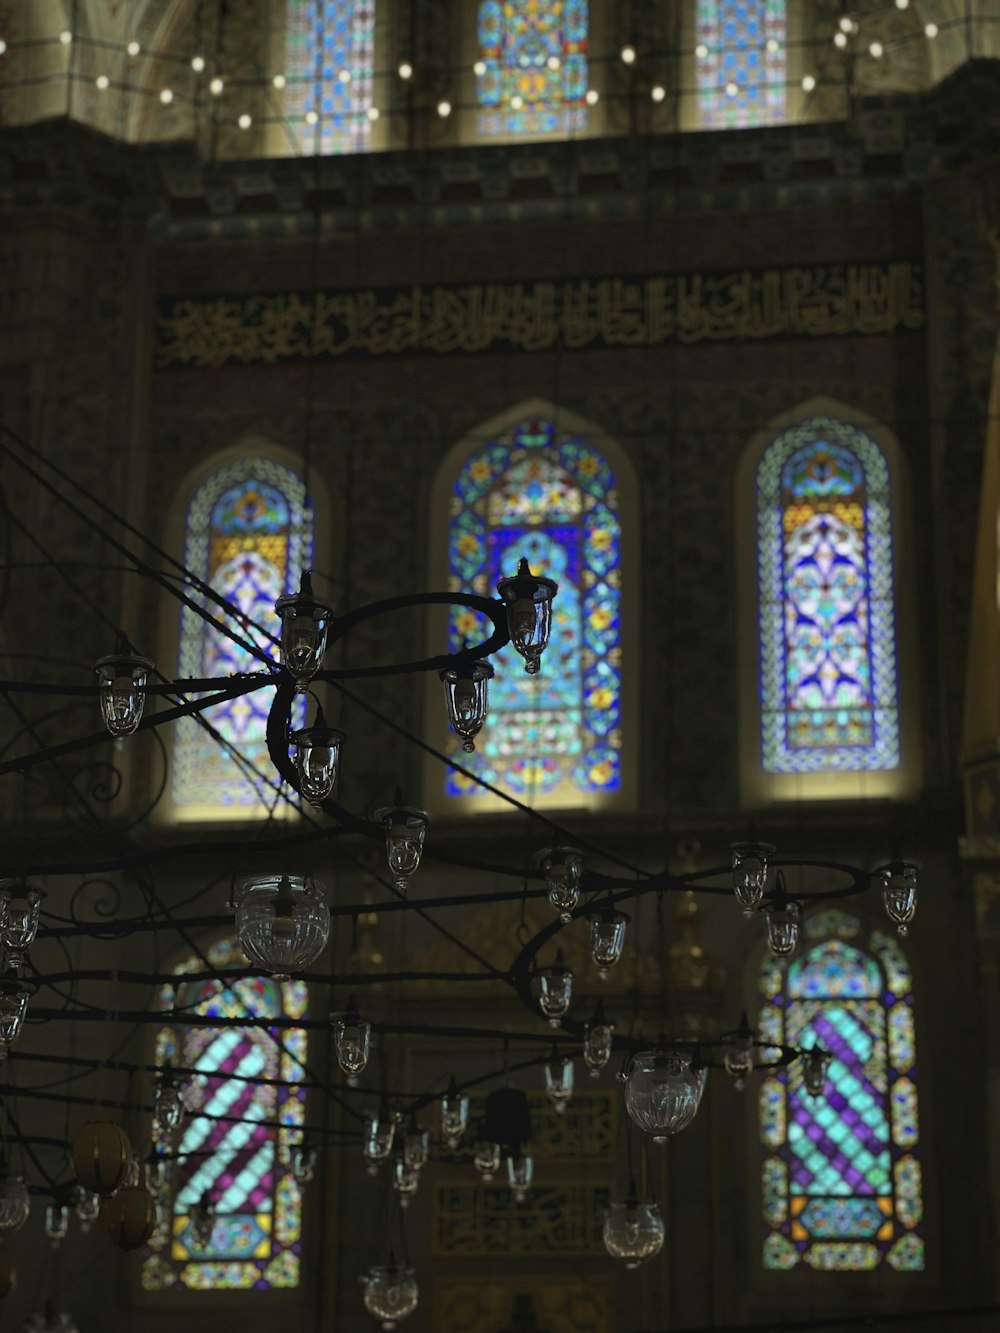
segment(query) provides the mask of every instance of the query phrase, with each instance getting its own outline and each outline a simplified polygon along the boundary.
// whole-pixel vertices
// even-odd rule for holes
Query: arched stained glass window
[[[752,127],[786,119],[786,0],[697,0],[695,56],[700,124],[715,128]]]
[[[301,152],[327,154],[365,152],[370,145],[372,123],[368,114],[373,105],[375,18],[375,0],[287,0],[284,110]]]
[[[473,756],[460,756],[464,765],[518,799],[574,804],[619,790],[621,783],[621,536],[616,479],[606,458],[580,434],[559,432],[550,420],[529,419],[475,451],[460,469],[452,494],[449,563],[449,587],[494,596],[497,579],[515,571],[519,557],[526,556],[533,571],[555,579],[560,587],[554,602],[551,640],[538,676],[526,676],[520,659],[509,646],[495,657],[496,677],[490,688],[490,715]],[[452,650],[483,634],[479,616],[454,608],[450,631]],[[446,780],[447,795],[472,798],[481,790],[460,774],[450,772]]]
[[[900,744],[889,467],[877,444],[859,428],[825,416],[804,420],[778,436],[766,450],[757,469],[757,515],[760,676],[763,769],[772,773],[858,772],[898,768]]]
[[[868,1271],[879,1268],[909,1271],[924,1269],[923,1216],[915,1060],[915,1037],[911,972],[903,953],[893,937],[873,930],[865,948],[857,920],[833,908],[806,920],[804,952],[792,961],[766,957],[760,972],[760,1039],[807,1048],[818,1044],[833,1054],[824,1095],[813,1097],[804,1089],[799,1062],[766,1076],[760,1087],[760,1138],[762,1146],[763,1260],[766,1268]]]
[[[476,66],[477,126],[479,134],[490,136],[539,135],[583,131],[587,123],[588,59],[588,0],[482,0],[478,12],[478,37],[479,59]]]
[[[195,491],[185,518],[184,562],[188,569],[237,606],[246,618],[273,630],[278,628],[273,606],[277,596],[297,590],[302,569],[312,566],[314,516],[302,479],[286,467],[265,456],[250,456],[221,466]],[[172,769],[172,813],[180,819],[244,817],[274,800],[272,787],[252,777],[193,717],[176,723]],[[204,620],[194,609],[183,605],[180,620],[179,677],[217,677],[262,669],[258,660]],[[271,781],[274,775],[266,749],[266,724],[270,692],[262,691],[215,706],[205,714],[212,727]],[[276,654],[276,648],[234,619],[232,628]],[[194,592],[189,594],[219,620],[225,614]]]
[[[190,1110],[177,1142],[160,1223],[143,1266],[142,1283],[148,1289],[262,1289],[295,1287],[299,1281],[301,1240],[301,1193],[290,1166],[291,1147],[300,1140],[304,1114],[303,1065],[307,1057],[307,1034],[302,1028],[184,1026],[181,1021],[162,1027],[157,1040],[156,1064],[197,1071],[185,1096]],[[183,983],[183,974],[206,970],[200,958],[192,956],[175,969],[179,984],[163,987],[161,1007],[211,1018],[303,1018],[308,1008],[305,983],[258,977]],[[237,942],[225,939],[205,951],[213,970],[247,967]],[[216,1212],[210,1243],[202,1247],[192,1229],[191,1210],[206,1193]]]

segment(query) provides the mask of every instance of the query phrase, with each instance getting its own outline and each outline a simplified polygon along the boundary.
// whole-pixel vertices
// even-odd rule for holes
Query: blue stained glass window
[[[375,0],[288,0],[286,11],[286,58],[284,115],[290,119],[295,138],[302,152],[328,154],[362,152],[369,148],[372,123],[368,114],[373,105]]]
[[[247,457],[221,467],[198,488],[188,508],[183,561],[190,571],[239,608],[244,617],[275,632],[278,626],[273,604],[278,596],[297,589],[302,569],[312,567],[313,513],[301,477],[267,457]],[[244,812],[274,798],[271,788],[247,775],[237,763],[193,718],[181,718],[175,726],[171,793],[174,812],[180,818],[216,817]],[[221,677],[262,669],[259,661],[185,605],[180,616],[179,678]],[[211,725],[252,764],[270,778],[274,777],[266,745],[266,724],[271,692],[261,691],[214,706],[204,714]],[[276,655],[276,648],[236,620],[229,620],[235,630]],[[217,619],[226,620],[225,613],[192,590],[189,595]]]
[[[556,579],[560,588],[553,604],[553,634],[538,676],[529,677],[510,646],[495,658],[497,675],[490,689],[490,715],[473,756],[461,756],[462,763],[493,784],[521,799],[538,795],[575,801],[582,795],[617,792],[621,784],[621,724],[620,527],[615,476],[603,455],[579,435],[559,434],[551,421],[525,420],[504,437],[489,442],[466,461],[454,486],[449,547],[449,587],[493,596],[497,579],[515,571],[519,557],[526,556],[533,571]],[[451,648],[483,636],[480,617],[456,608],[451,617]],[[472,797],[481,790],[460,774],[448,773],[445,790],[452,796]]]
[[[307,1033],[301,1028],[183,1026],[173,1022],[159,1031],[156,1064],[194,1070],[185,1097],[189,1112],[174,1145],[155,1130],[154,1141],[170,1160],[159,1222],[143,1266],[143,1285],[148,1289],[227,1290],[297,1287],[300,1277],[302,1214],[301,1190],[291,1170],[291,1151],[301,1141],[305,1102],[303,1062],[307,1059]],[[193,956],[176,968],[178,1009],[203,1017],[302,1019],[307,1011],[307,990],[304,982],[255,977],[183,984],[183,974],[205,970],[201,957]],[[205,951],[210,966],[220,969],[245,968],[246,961],[234,940],[222,940]],[[207,1194],[216,1216],[208,1243],[199,1240],[192,1224],[192,1208]],[[175,985],[167,985],[160,996],[163,1009],[174,1008]]]
[[[757,470],[759,630],[763,768],[776,774],[896,769],[900,761],[899,720],[889,468],[877,444],[858,427],[820,416],[800,423],[773,440]]]
[[[759,977],[762,1038],[807,1049],[819,1044],[833,1055],[824,1094],[814,1098],[804,1088],[799,1061],[767,1075],[760,1086],[762,1165],[763,1262],[766,1268],[866,1271],[881,1268],[910,1271],[924,1269],[923,1217],[911,980],[907,962],[895,939],[876,931],[870,935],[868,951],[845,940],[858,934],[858,923],[837,909],[806,921],[807,949],[795,961],[765,959]]]
[[[719,128],[756,126],[786,119],[786,0],[697,0],[696,37],[696,67],[699,120],[704,126]]]
[[[481,0],[478,13],[479,60],[476,67],[477,124],[480,135],[539,135],[583,131],[587,123],[588,59],[588,0]]]

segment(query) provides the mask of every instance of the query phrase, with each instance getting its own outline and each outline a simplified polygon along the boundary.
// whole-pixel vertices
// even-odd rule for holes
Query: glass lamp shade
[[[489,682],[495,674],[493,666],[487,662],[476,662],[468,665],[444,670],[439,674],[444,686],[449,723],[455,733],[462,738],[462,751],[472,753],[475,748],[474,739],[484,725],[488,712],[488,694]]]
[[[392,1152],[395,1134],[395,1122],[388,1112],[381,1112],[376,1116],[370,1116],[367,1122],[362,1152],[368,1166],[370,1174],[376,1174],[379,1163],[389,1158]]]
[[[753,1068],[753,1034],[741,1031],[737,1031],[723,1035],[723,1064],[726,1071],[733,1079],[736,1089],[742,1091],[745,1086],[747,1077]]]
[[[22,1177],[5,1170],[0,1178],[0,1233],[8,1234],[19,1230],[30,1214],[30,1195]]]
[[[154,1106],[153,1115],[154,1121],[161,1132],[168,1135],[180,1127],[186,1112],[186,1106],[184,1098],[185,1086],[177,1080],[172,1070],[166,1069],[161,1074],[154,1095]]]
[[[693,1119],[699,1107],[707,1078],[707,1068],[693,1069],[687,1056],[659,1051],[645,1051],[633,1057],[625,1089],[626,1108],[632,1120],[639,1128],[652,1135],[654,1143],[663,1144],[670,1136],[683,1130]]]
[[[0,939],[8,951],[5,961],[6,969],[19,968],[24,965],[24,952],[34,942],[39,925],[40,905],[44,895],[41,890],[20,885],[13,885],[4,889],[0,895]]]
[[[282,595],[275,603],[275,610],[281,620],[281,661],[295,680],[297,690],[302,693],[321,665],[326,651],[329,629],[333,616],[333,607],[313,594],[310,573],[303,570],[299,593]]]
[[[293,1177],[300,1185],[309,1183],[314,1179],[317,1160],[317,1149],[304,1145],[295,1146],[291,1155],[291,1164]]]
[[[48,1301],[44,1311],[37,1311],[31,1314],[21,1328],[20,1333],[79,1333],[78,1327],[73,1317],[68,1312],[56,1312],[55,1308],[52,1303]]]
[[[300,792],[304,799],[317,807],[332,794],[339,772],[340,750],[345,738],[342,732],[326,725],[322,710],[318,710],[317,717],[312,726],[292,731],[289,738],[295,752],[294,757]]]
[[[403,1161],[408,1168],[419,1170],[425,1165],[429,1158],[430,1136],[429,1131],[418,1127],[415,1122],[411,1122],[405,1133],[403,1141]]]
[[[506,607],[509,633],[515,649],[525,662],[525,671],[529,674],[538,674],[541,656],[549,641],[551,630],[551,603],[559,587],[553,580],[533,575],[526,559],[519,560],[517,575],[501,579],[497,585],[497,590]]]
[[[370,1052],[371,1024],[359,1016],[352,999],[348,1005],[348,1011],[334,1020],[334,1040],[338,1061],[343,1072],[348,1075],[349,1081],[361,1074],[366,1067]]]
[[[731,850],[734,894],[744,910],[744,916],[751,917],[760,904],[766,887],[768,871],[768,859],[776,850],[773,844],[758,842],[733,843]]]
[[[134,733],[140,724],[143,715],[147,680],[153,669],[153,663],[146,658],[124,651],[101,658],[94,664],[99,683],[99,696],[102,715],[105,725],[112,736],[121,737]]]
[[[306,967],[318,958],[328,942],[331,922],[323,887],[315,881],[298,876],[267,875],[253,878],[245,882],[235,896],[235,919],[237,936],[248,961],[270,973],[278,980],[287,980],[292,973]]]
[[[626,1269],[636,1269],[661,1251],[665,1237],[665,1228],[656,1203],[642,1203],[631,1193],[624,1201],[610,1203],[601,1235],[607,1252],[613,1258],[622,1260]]]
[[[515,1199],[518,1203],[525,1203],[533,1178],[533,1158],[529,1155],[518,1153],[507,1157],[508,1184]]]
[[[549,902],[560,914],[560,919],[565,925],[572,921],[572,913],[579,904],[583,863],[582,856],[574,849],[555,846],[542,854],[541,865],[548,891]]]
[[[98,1218],[100,1214],[101,1202],[100,1196],[80,1189],[75,1204],[75,1212],[82,1232],[86,1233],[90,1231],[93,1224]]]
[[[766,910],[766,929],[768,944],[772,953],[777,956],[788,956],[794,952],[799,940],[801,917],[801,909],[798,902],[793,900],[780,904],[776,903]]]
[[[401,1155],[394,1161],[393,1174],[393,1186],[400,1198],[400,1205],[406,1208],[419,1187],[420,1174],[418,1167],[408,1165]]]
[[[613,1050],[614,1024],[596,1021],[586,1027],[583,1051],[584,1059],[592,1078],[596,1079],[610,1060]]]
[[[0,1060],[4,1059],[10,1046],[15,1042],[21,1031],[28,1007],[28,1000],[33,991],[32,986],[13,977],[0,977]]]
[[[592,953],[602,979],[607,977],[609,968],[620,960],[624,945],[626,929],[629,919],[627,915],[612,908],[607,908],[590,915]]]
[[[453,1083],[440,1101],[440,1120],[442,1136],[451,1150],[455,1149],[466,1130],[468,1125],[470,1102],[469,1097],[459,1094]]]
[[[405,897],[409,879],[419,866],[430,817],[424,810],[400,806],[383,808],[376,812],[375,819],[384,824],[386,829],[386,850],[389,869],[398,892]]]
[[[819,1046],[815,1046],[809,1050],[801,1052],[803,1082],[807,1092],[815,1098],[824,1095],[826,1086],[827,1072],[832,1059],[831,1053]]]
[[[572,1097],[574,1089],[574,1064],[572,1058],[555,1056],[546,1064],[544,1070],[546,1093],[558,1114],[564,1114],[567,1104]]]
[[[474,1146],[474,1165],[484,1183],[488,1183],[492,1181],[500,1167],[502,1156],[501,1148],[499,1144],[485,1140],[480,1140]]]
[[[65,1204],[51,1203],[46,1206],[44,1225],[44,1233],[54,1248],[68,1235],[70,1216],[70,1208]]]
[[[366,1310],[381,1323],[382,1330],[395,1329],[398,1321],[411,1315],[418,1305],[419,1289],[412,1268],[400,1268],[394,1262],[388,1265],[372,1267],[365,1278],[364,1303]]]
[[[131,1146],[125,1132],[115,1123],[97,1121],[85,1125],[74,1141],[71,1151],[73,1166],[79,1183],[86,1190],[103,1198],[113,1195],[124,1183],[131,1160]]]
[[[540,970],[537,975],[539,990],[539,1003],[542,1011],[552,1027],[558,1027],[568,1011],[572,997],[573,972],[558,961],[555,965]]]
[[[124,1251],[138,1250],[150,1240],[156,1225],[156,1210],[154,1198],[143,1188],[136,1185],[126,1185],[110,1198],[105,1198],[101,1208],[102,1221],[117,1246]]]
[[[900,862],[895,862],[881,872],[883,901],[888,918],[896,925],[899,936],[907,936],[909,924],[915,915],[917,903],[917,870],[916,866]]]

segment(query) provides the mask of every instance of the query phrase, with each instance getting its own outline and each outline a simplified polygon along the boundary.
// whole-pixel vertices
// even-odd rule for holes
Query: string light
[[[452,108],[450,102],[443,100],[437,104],[437,113],[442,118],[448,117],[451,113]]]
[[[315,110],[309,110],[305,116],[305,122],[311,126],[317,125],[319,117]]]
[[[767,38],[766,47],[767,52],[771,54],[776,54],[780,49],[780,43],[775,37]]]
[[[222,94],[224,87],[223,79],[216,77],[211,80],[209,87],[210,91],[214,96],[218,96]]]
[[[696,57],[700,59],[706,59],[709,53],[707,45],[700,43],[695,48]]]
[[[599,101],[599,92],[595,89],[591,88],[586,92],[585,99],[587,104],[593,106]]]
[[[622,47],[620,57],[623,63],[630,65],[634,63],[636,59],[636,53],[635,48],[629,44]]]
[[[248,113],[244,113],[239,116],[237,123],[242,130],[246,130],[250,128],[252,124],[252,118]]]
[[[402,62],[398,68],[398,76],[404,80],[409,80],[413,74],[413,67],[407,62]]]
[[[191,61],[191,67],[194,72],[199,73],[204,71],[206,62],[202,56],[196,54]]]
[[[651,96],[653,101],[657,103],[661,102],[665,99],[666,91],[662,85],[655,85],[651,90]]]
[[[808,93],[813,91],[816,86],[816,80],[814,76],[808,73],[801,81],[801,85],[804,91]]]
[[[547,66],[550,70],[555,71],[559,70],[561,67],[561,61],[558,55],[553,54],[548,57]]]
[[[367,113],[368,119],[373,122],[379,119],[380,115],[379,109],[374,106],[368,107]]]
[[[883,53],[883,47],[881,43],[876,40],[869,45],[869,53],[873,58],[878,59],[882,57]]]
[[[845,34],[849,34],[857,29],[854,22],[850,17],[845,15],[839,21],[840,28]]]
[[[833,40],[835,45],[839,48],[842,49],[846,48],[848,41],[847,35],[842,31],[838,31],[834,36]]]
[[[909,0],[895,0],[896,8],[902,11],[907,9],[909,6]]]
[[[68,30],[64,30],[60,33],[59,38],[60,42],[64,45],[68,45],[72,42],[73,38],[72,32]]]
[[[0,39],[0,57],[6,52],[7,48],[7,43],[2,39]]]
[[[103,91],[108,89],[110,82],[108,76],[104,75],[99,75],[96,80],[96,86],[99,90]]]
[[[346,84],[351,82],[352,76],[350,70],[346,69],[342,69],[338,74],[338,78],[340,82]]]
[[[739,86],[734,82],[731,81],[726,84],[725,89],[726,95],[731,98],[733,98],[737,96],[739,92]]]
[[[160,93],[160,100],[163,105],[168,105],[172,102],[174,94],[171,89],[165,88]]]
[[[522,109],[524,105],[523,98],[519,95],[515,94],[511,99],[510,105],[513,110],[518,111]]]
[[[134,57],[139,56],[141,49],[140,43],[134,40],[129,42],[126,49],[129,56]]]
[[[938,34],[939,30],[937,24],[933,22],[928,22],[924,27],[925,36],[929,39],[935,38]]]
[[[285,88],[286,84],[286,77],[280,73],[273,76],[272,83],[275,89],[281,90]]]
[[[477,77],[485,76],[487,68],[485,62],[481,60],[477,60],[473,67],[474,72]]]

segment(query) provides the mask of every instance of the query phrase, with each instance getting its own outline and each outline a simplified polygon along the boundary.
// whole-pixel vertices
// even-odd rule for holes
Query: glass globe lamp
[[[0,1061],[5,1060],[11,1045],[15,1042],[21,1031],[27,1013],[29,996],[33,993],[33,988],[29,983],[18,980],[16,977],[4,976],[0,978]]]
[[[332,793],[338,777],[341,747],[345,739],[344,733],[327,725],[321,708],[319,708],[314,723],[308,727],[292,731],[289,738],[294,750],[294,760],[298,777],[300,794],[311,804],[319,807]]]
[[[629,918],[626,914],[609,907],[590,914],[592,953],[602,979],[606,979],[610,968],[619,961],[624,947],[626,929]]]
[[[441,1132],[450,1150],[455,1151],[468,1125],[470,1102],[468,1097],[459,1093],[452,1078],[449,1088],[440,1101],[440,1114]]]
[[[376,1115],[368,1117],[362,1151],[368,1166],[369,1174],[376,1174],[380,1163],[389,1158],[392,1152],[395,1135],[395,1122],[386,1107]]]
[[[419,1170],[425,1165],[429,1158],[430,1138],[429,1131],[418,1126],[415,1121],[411,1120],[403,1139],[403,1159],[407,1167],[414,1170]]]
[[[293,1149],[291,1156],[291,1166],[294,1179],[301,1185],[308,1184],[314,1179],[317,1161],[317,1150],[313,1147],[301,1143]]]
[[[529,1155],[517,1153],[509,1155],[507,1159],[508,1183],[516,1203],[525,1203],[533,1178],[533,1158]]]
[[[154,666],[150,660],[130,652],[125,635],[119,635],[117,649],[114,654],[98,659],[94,667],[99,683],[99,699],[103,719],[108,732],[116,738],[134,734],[140,724],[144,709],[146,684]]]
[[[23,1178],[10,1172],[9,1168],[4,1167],[0,1179],[0,1233],[9,1234],[19,1230],[28,1218],[30,1211],[30,1196]]]
[[[39,889],[22,885],[11,885],[0,892],[0,939],[8,951],[5,960],[5,969],[18,969],[24,965],[25,959],[24,954],[34,941],[38,930],[40,914],[40,905],[44,895]]]
[[[551,905],[559,912],[561,921],[566,925],[572,921],[572,913],[579,904],[583,863],[582,857],[574,848],[554,847],[542,854],[541,864]]]
[[[320,667],[326,650],[330,624],[333,618],[332,606],[313,594],[310,571],[302,571],[299,593],[282,595],[275,603],[275,610],[281,620],[281,661],[294,678],[297,692],[305,692],[309,681]]]
[[[824,1095],[826,1087],[827,1074],[832,1058],[831,1053],[817,1045],[808,1050],[801,1053],[803,1083],[808,1093],[815,1098]]]
[[[882,891],[884,907],[889,918],[897,927],[898,934],[905,937],[908,933],[909,923],[913,920],[917,905],[917,866],[897,861],[881,871]]]
[[[562,1019],[568,1011],[572,997],[573,972],[563,964],[561,952],[555,964],[539,971],[537,975],[539,990],[539,1004],[542,1012],[552,1027],[559,1027]]]
[[[723,1034],[723,1066],[733,1080],[736,1089],[741,1092],[745,1086],[746,1080],[753,1068],[753,1056],[754,1032],[749,1028],[745,1012],[739,1028]]]
[[[566,1106],[573,1096],[574,1086],[574,1061],[568,1057],[561,1056],[554,1050],[552,1057],[544,1068],[545,1085],[547,1096],[558,1114],[564,1114]]]
[[[96,1121],[86,1124],[77,1135],[71,1149],[72,1160],[77,1179],[84,1189],[105,1198],[115,1194],[125,1182],[131,1161],[131,1146],[125,1132],[113,1122]]]
[[[483,1183],[491,1183],[500,1167],[502,1159],[502,1151],[499,1144],[485,1140],[480,1140],[474,1146],[474,1165]]]
[[[551,630],[551,602],[559,588],[555,581],[533,575],[526,559],[519,560],[517,575],[500,579],[497,590],[506,607],[510,638],[516,651],[524,660],[526,673],[534,675],[539,672],[541,656],[549,641]]]
[[[298,876],[266,875],[247,880],[236,894],[234,901],[236,933],[248,961],[270,973],[278,980],[288,980],[291,974],[301,970],[316,960],[328,943],[331,923],[323,887],[315,881]]]
[[[797,946],[799,939],[801,919],[801,909],[799,903],[793,900],[777,900],[766,909],[766,934],[769,947],[774,956],[785,957],[791,955]]]
[[[483,727],[488,713],[488,686],[495,673],[493,666],[487,662],[481,661],[457,667],[445,669],[440,674],[444,687],[449,722],[453,730],[462,740],[462,750],[468,754],[475,750],[475,737]]]
[[[407,1164],[400,1154],[395,1160],[393,1166],[393,1187],[399,1196],[400,1207],[408,1207],[412,1198],[418,1191],[420,1179],[419,1168]]]
[[[731,848],[731,862],[735,898],[742,905],[744,917],[751,917],[760,905],[766,887],[768,871],[768,861],[776,849],[773,844],[761,842],[734,843]]]
[[[44,1224],[44,1232],[53,1247],[57,1247],[68,1234],[70,1218],[70,1208],[64,1203],[50,1203],[46,1206]]]
[[[628,1194],[624,1201],[613,1202],[609,1205],[602,1231],[603,1242],[609,1255],[613,1258],[622,1260],[626,1269],[636,1269],[660,1252],[664,1244],[665,1228],[656,1203],[641,1203],[636,1193],[634,1182],[631,1182]]]
[[[609,1062],[613,1051],[614,1024],[605,1021],[602,1003],[598,1003],[591,1022],[586,1025],[583,1050],[584,1059],[591,1077],[596,1079]]]
[[[348,1000],[348,1009],[346,1013],[336,1018],[334,1022],[334,1040],[338,1061],[343,1072],[348,1075],[348,1081],[356,1080],[366,1067],[370,1053],[371,1023],[359,1017],[353,997]]]
[[[185,1086],[177,1077],[172,1069],[166,1068],[160,1074],[154,1095],[154,1105],[153,1116],[155,1124],[163,1134],[168,1135],[181,1126],[186,1112],[186,1106],[184,1098]]]
[[[424,810],[400,806],[384,808],[376,812],[375,819],[385,825],[387,862],[397,891],[405,897],[410,878],[419,866],[430,817]]]
[[[82,1232],[86,1233],[90,1231],[94,1223],[100,1215],[101,1199],[98,1195],[79,1188],[74,1209]]]
[[[398,1322],[412,1314],[418,1305],[419,1293],[413,1268],[399,1267],[391,1258],[389,1265],[372,1267],[364,1280],[364,1304],[367,1311],[380,1322],[382,1329],[387,1331],[395,1329]]]
[[[690,1124],[698,1110],[707,1078],[707,1068],[694,1069],[687,1055],[650,1050],[633,1057],[625,1089],[626,1110],[637,1127],[652,1135],[654,1143],[661,1144]]]

